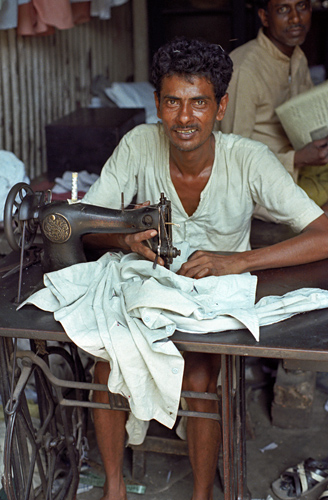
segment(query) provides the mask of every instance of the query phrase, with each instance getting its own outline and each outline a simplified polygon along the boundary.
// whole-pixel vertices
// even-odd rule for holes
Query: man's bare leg
[[[189,452],[189,456],[193,472],[194,484],[192,500],[213,500],[213,490],[218,460],[218,456],[221,442],[221,429],[218,421],[196,417],[190,417],[187,423],[187,435]],[[186,353],[185,358],[185,369],[183,385],[183,390],[190,390],[200,392],[217,392],[217,377],[220,369],[221,359],[220,355],[216,355],[195,353]],[[218,402],[207,400],[188,399],[188,406],[190,410],[207,412],[218,413]]]
[[[127,500],[126,488],[123,478],[123,466],[125,433],[125,426],[127,415],[126,411],[121,411],[94,409],[93,413],[94,419],[94,423],[98,446],[101,454],[106,476],[106,482],[104,488],[104,495],[100,500]],[[110,368],[109,363],[103,362],[97,362],[95,369],[95,383],[107,384]],[[108,394],[104,391],[94,391],[93,401],[104,403],[109,403]]]

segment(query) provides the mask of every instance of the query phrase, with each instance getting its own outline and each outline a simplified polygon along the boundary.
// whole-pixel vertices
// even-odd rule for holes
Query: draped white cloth
[[[193,333],[205,333],[246,328],[259,340],[259,326],[278,322],[302,311],[328,307],[328,292],[320,289],[303,289],[278,297],[267,297],[255,304],[257,278],[249,274],[216,277],[212,276],[197,280],[178,275],[160,266],[153,269],[152,263],[144,260],[135,254],[107,253],[97,261],[79,264],[44,275],[45,287],[34,294],[21,305],[33,304],[42,309],[53,312],[56,320],[60,322],[71,340],[85,351],[97,357],[110,362],[111,368],[108,384],[110,392],[123,394],[128,399],[133,416],[143,421],[155,419],[169,427],[174,425],[179,405],[184,365],[184,359],[169,338],[177,330]]]

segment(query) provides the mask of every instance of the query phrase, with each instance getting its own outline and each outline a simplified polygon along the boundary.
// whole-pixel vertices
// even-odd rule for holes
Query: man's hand
[[[197,279],[209,276],[219,276],[231,274],[238,274],[243,272],[242,254],[220,255],[204,251],[198,251],[193,253],[187,262],[183,264],[177,274]]]
[[[147,240],[157,235],[157,231],[154,229],[150,229],[145,231],[131,234],[121,233],[114,233],[110,234],[102,233],[96,233],[88,234],[83,237],[83,243],[92,248],[102,249],[103,251],[107,251],[111,248],[118,248],[137,253],[149,260],[153,262],[156,258],[156,254],[152,250]],[[151,202],[147,201],[143,203],[134,205],[136,210],[142,207],[149,206]],[[162,258],[158,257],[157,263],[164,266],[164,262]]]
[[[328,218],[324,213],[305,227],[302,232],[292,238],[280,242],[273,245],[228,255],[223,255],[202,251],[198,251],[191,255],[188,261],[181,266],[178,274],[193,278],[200,278],[211,275],[218,276],[232,274],[239,274],[245,272],[251,272],[257,270],[292,266],[316,261],[327,258],[328,252]]]
[[[294,161],[294,168],[300,168],[306,166],[318,166],[325,165],[328,161],[328,136],[326,138],[314,141],[308,144],[301,149],[295,152]]]
[[[153,229],[142,232],[131,234],[122,234],[120,239],[122,243],[122,247],[133,252],[137,253],[141,255],[147,259],[153,262],[156,258],[156,254],[152,250],[147,240],[157,235],[157,231]],[[137,209],[151,205],[150,204],[150,200],[139,204],[136,204],[134,208]],[[160,265],[164,265],[164,262],[162,258],[158,257],[157,263]]]
[[[120,237],[119,242],[121,248],[137,253],[142,256],[151,261],[155,261],[156,255],[152,250],[150,246],[147,241],[151,238],[157,235],[157,230],[152,229],[138,233],[130,234],[124,234],[122,233],[118,236]],[[163,266],[164,262],[162,258],[158,257],[157,263]]]

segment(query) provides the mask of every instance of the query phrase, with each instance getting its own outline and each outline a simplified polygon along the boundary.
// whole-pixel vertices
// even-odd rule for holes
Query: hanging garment
[[[20,35],[43,35],[55,33],[55,28],[60,29],[69,29],[73,27],[77,24],[81,24],[90,20],[90,3],[82,1],[71,4],[69,0],[32,0],[19,6],[18,13],[18,18],[17,33]]]
[[[17,0],[2,0],[0,11],[0,29],[3,30],[11,29],[17,27],[18,9],[18,4]]]
[[[90,0],[86,1],[86,0],[79,1],[73,0],[71,0],[71,5],[73,20],[74,25],[79,25],[90,21],[91,17],[90,12],[91,5]]]
[[[94,17],[98,17],[103,20],[106,20],[111,18],[111,9],[112,7],[121,5],[127,2],[129,0],[91,0],[91,16]]]

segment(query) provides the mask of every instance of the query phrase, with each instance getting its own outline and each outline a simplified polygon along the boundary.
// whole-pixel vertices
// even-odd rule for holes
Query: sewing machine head
[[[171,204],[162,193],[158,204],[134,209],[124,209],[123,204],[121,210],[100,207],[79,202],[75,198],[65,201],[51,201],[51,191],[41,192],[34,192],[28,184],[20,183],[12,188],[7,197],[4,214],[4,228],[7,239],[11,247],[16,251],[29,248],[33,242],[37,231],[40,230],[43,242],[42,263],[45,272],[56,270],[81,262],[86,261],[82,240],[83,235],[93,233],[134,233],[150,229],[157,229],[158,235],[149,240],[152,250],[164,260],[165,266],[169,267],[173,260],[181,252],[172,245]]]

